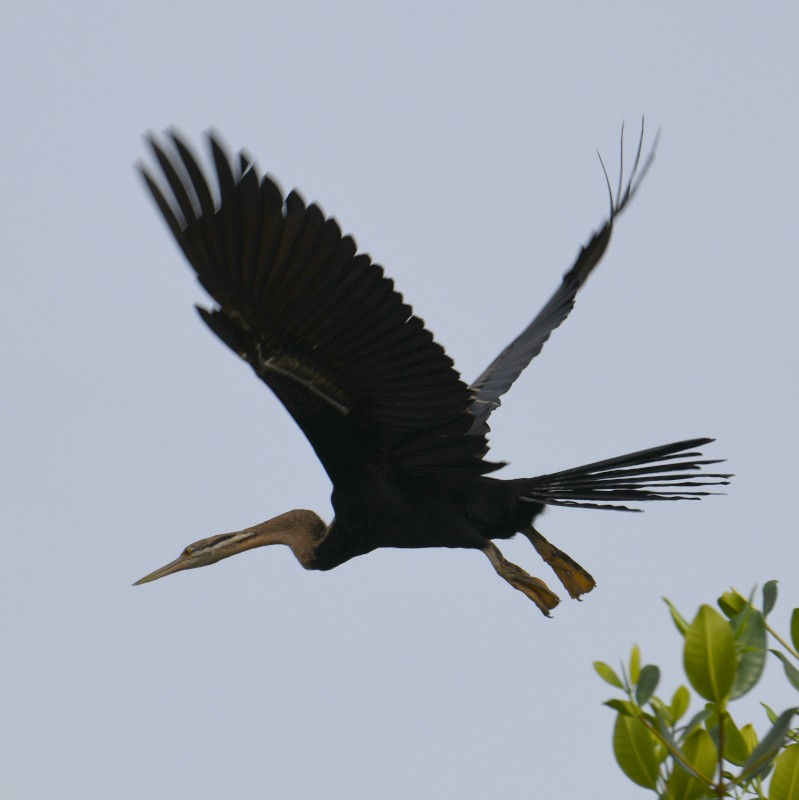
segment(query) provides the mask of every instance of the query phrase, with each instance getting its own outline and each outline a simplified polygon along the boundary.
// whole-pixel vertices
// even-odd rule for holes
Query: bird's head
[[[153,581],[166,576],[180,571],[209,565],[240,552],[245,548],[241,547],[241,538],[244,532],[237,532],[218,535],[199,540],[187,546],[176,559],[147,575],[132,585],[137,585]]]
[[[301,564],[307,568],[311,568],[315,548],[326,532],[327,526],[314,512],[303,510],[293,510],[267,521],[240,531],[221,534],[199,540],[187,546],[177,558],[132,584],[144,584],[183,570],[206,566],[249,549],[274,544],[284,544],[290,547]]]

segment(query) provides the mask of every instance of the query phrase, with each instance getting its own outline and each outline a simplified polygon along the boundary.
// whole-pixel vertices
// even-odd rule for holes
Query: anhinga
[[[271,544],[287,544],[305,569],[328,570],[377,548],[459,547],[482,550],[500,576],[528,597],[547,615],[560,600],[544,583],[505,559],[492,541],[525,534],[574,599],[595,587],[591,575],[534,529],[533,522],[546,505],[628,510],[626,502],[691,499],[710,493],[699,488],[726,483],[729,475],[698,472],[709,463],[695,449],[713,440],[706,438],[686,440],[539,477],[503,480],[487,476],[504,465],[486,460],[488,419],[506,391],[572,309],[576,293],[606,251],[615,219],[630,202],[654,156],[654,149],[641,165],[643,131],[628,184],[610,192],[610,218],[582,249],[554,295],[525,330],[469,386],[461,380],[448,357],[380,268],[314,204],[307,205],[295,190],[285,197],[270,176],[261,176],[251,157],[242,152],[232,161],[213,134],[208,135],[218,186],[213,190],[187,144],[173,132],[164,143],[149,141],[164,178],[160,183],[142,166],[143,177],[170,229],[215,306],[198,310],[203,320],[221,340],[246,361],[279,398],[305,434],[333,484],[334,520],[328,525],[310,510],[293,510],[242,531],[218,535],[190,544],[176,560],[137,581],[143,583],[186,569],[207,565],[248,549]]]

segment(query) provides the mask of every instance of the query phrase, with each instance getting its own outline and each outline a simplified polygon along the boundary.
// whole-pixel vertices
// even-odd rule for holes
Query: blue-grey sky
[[[797,5],[789,3],[318,3],[12,2],[0,25],[2,210],[0,225],[3,373],[2,409],[0,795],[17,800],[49,798],[353,798],[642,797],[612,763],[607,689],[590,669],[597,657],[615,663],[634,642],[665,668],[666,693],[680,680],[678,641],[660,598],[669,595],[687,614],[725,589],[780,578],[783,613],[799,603],[795,514],[797,222]],[[651,508],[641,516],[554,508],[540,520],[540,530],[593,572],[599,588],[582,603],[564,602],[550,621],[495,574],[482,554],[463,551],[377,552],[324,574],[304,572],[285,548],[269,548],[137,588],[129,585],[196,539],[258,522],[296,506],[330,517],[329,484],[305,439],[267,389],[200,324],[191,305],[205,299],[134,173],[144,132],[176,125],[195,141],[212,125],[235,147],[245,146],[284,185],[320,202],[390,274],[470,381],[534,315],[608,208],[596,147],[615,177],[620,123],[627,120],[631,153],[641,114],[663,133],[656,163],[574,311],[493,416],[492,455],[512,463],[501,476],[534,475],[689,436],[718,436],[709,454],[727,457],[737,477],[727,497]],[[527,541],[502,546],[509,558],[549,579]],[[778,709],[793,704],[774,665],[762,697]]]

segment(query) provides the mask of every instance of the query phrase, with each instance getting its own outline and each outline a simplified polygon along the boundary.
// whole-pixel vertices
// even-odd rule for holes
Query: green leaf
[[[632,684],[636,685],[638,682],[640,674],[640,667],[641,657],[639,645],[634,645],[632,649],[629,663],[630,679]]]
[[[721,704],[729,697],[736,674],[737,663],[732,626],[721,615],[709,606],[703,605],[686,633],[684,651],[684,666],[686,674],[693,688],[705,699]]]
[[[660,671],[658,667],[654,665],[646,665],[640,671],[640,675],[637,683],[635,696],[638,704],[642,706],[646,704],[655,692],[660,679]]]
[[[626,775],[635,783],[646,788],[655,789],[658,776],[658,766],[655,750],[655,739],[642,722],[636,718],[620,715],[616,719],[613,736],[613,746],[616,759],[619,765]]]
[[[724,746],[724,756],[727,761],[736,766],[742,766],[748,758],[751,752],[745,739],[731,717],[727,714],[725,717],[724,726],[725,745]]]
[[[684,685],[680,685],[674,693],[671,703],[670,709],[672,718],[675,724],[685,714],[690,704],[690,692]]]
[[[684,636],[689,626],[687,622],[668,598],[663,598],[669,609],[672,620],[677,628],[678,632]]]
[[[731,700],[739,697],[751,690],[758,682],[765,667],[766,657],[767,634],[765,620],[762,613],[748,605],[742,612],[731,620],[732,625],[735,635],[735,643],[739,661],[731,694]]]
[[[741,734],[746,744],[748,755],[751,755],[758,743],[758,737],[753,725],[748,722],[741,730]]]
[[[601,661],[594,661],[593,666],[598,675],[607,683],[617,688],[624,690],[624,685],[614,670],[607,664]]]
[[[692,769],[693,774],[689,774],[679,760],[675,759],[675,767],[672,771],[666,785],[666,799],[671,800],[693,800],[710,794],[710,788],[718,759],[717,750],[708,732],[702,728],[698,728],[688,737],[682,749],[682,754]]]
[[[735,590],[730,590],[719,597],[717,603],[725,615],[729,618],[731,618],[741,612],[748,604],[746,599]]]
[[[773,710],[772,708],[765,703],[761,701],[760,705],[764,708],[771,723],[774,724],[777,722],[778,716]]]
[[[799,671],[782,652],[771,649],[771,651],[782,662],[785,673],[788,680],[795,689],[799,690]]]
[[[778,590],[778,580],[770,580],[763,586],[763,607],[762,612],[764,617],[767,617],[769,613],[773,610],[777,600]]]
[[[719,723],[717,713],[712,712],[707,721],[707,728],[717,748],[722,749],[724,758],[730,763],[740,767],[745,763],[751,752],[742,734],[734,722],[728,711],[723,714],[724,723],[723,728],[723,743],[720,748]]]
[[[675,752],[682,755],[682,750],[675,740],[669,727],[664,719],[658,714],[655,721],[656,728],[661,739],[669,754],[673,756]],[[690,764],[681,762],[682,768],[695,778],[701,780],[702,776],[693,769]],[[687,760],[683,755],[683,761]]]
[[[799,800],[799,744],[795,744],[788,747],[776,758],[774,771],[769,788],[769,800]]]
[[[684,729],[684,735],[688,735],[695,728],[705,722],[711,715],[710,709],[704,708],[693,716],[686,725]]]
[[[671,710],[658,696],[653,696],[648,700],[655,713],[655,717],[662,720],[669,725],[673,725],[675,721],[672,716]]]
[[[795,608],[792,613],[791,618],[790,631],[792,643],[795,650],[799,651],[799,608]]]
[[[625,716],[638,718],[638,708],[632,703],[626,700],[616,699],[610,699],[603,704]]]
[[[769,768],[784,742],[789,730],[794,715],[798,712],[799,708],[790,708],[781,714],[772,728],[760,742],[751,754],[743,766],[739,779],[750,779]]]

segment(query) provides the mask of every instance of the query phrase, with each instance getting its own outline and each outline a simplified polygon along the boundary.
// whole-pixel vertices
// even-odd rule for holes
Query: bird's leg
[[[533,527],[529,526],[521,531],[529,539],[542,559],[551,567],[562,584],[567,590],[571,598],[580,599],[581,595],[591,591],[596,585],[595,581],[591,575],[568,555],[553,545]]]
[[[545,616],[550,616],[550,611],[561,601],[547,586],[543,581],[530,575],[518,566],[506,560],[497,547],[490,540],[482,549],[498,574],[515,588],[523,593],[536,604]]]

